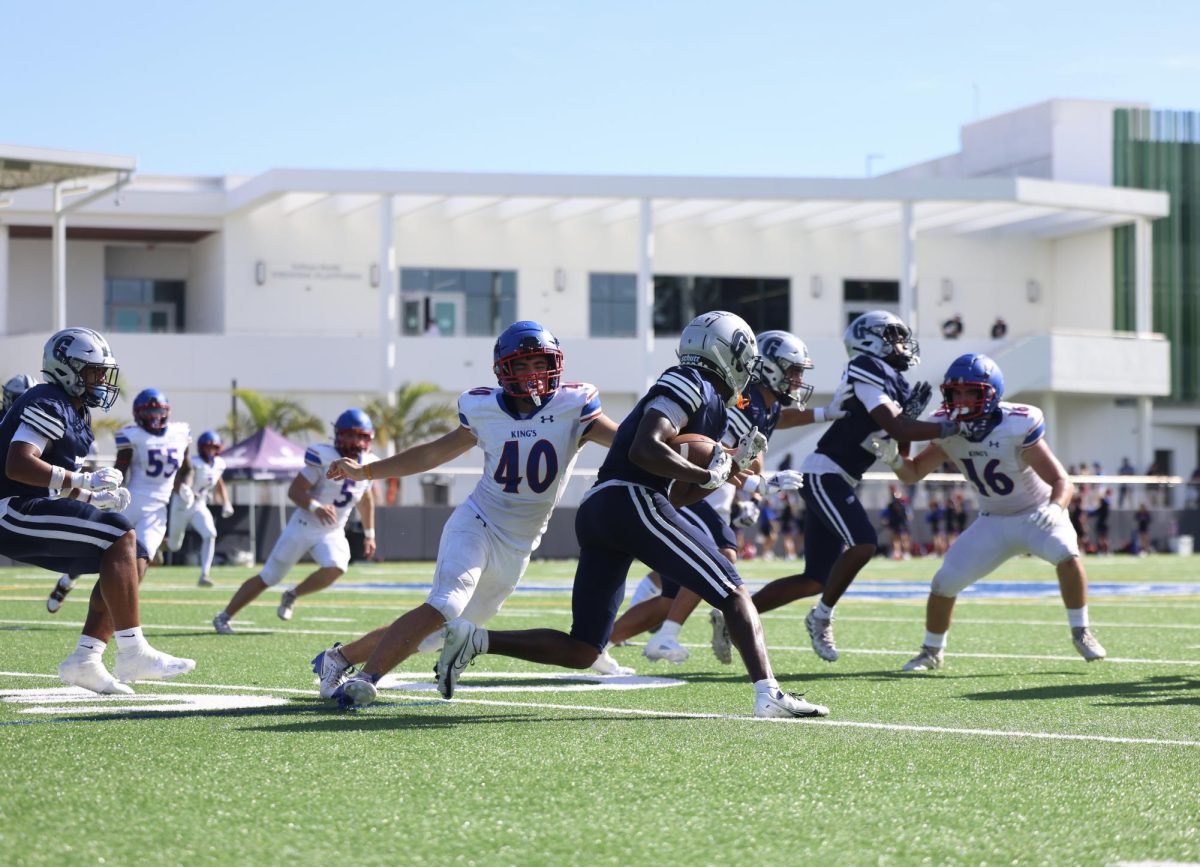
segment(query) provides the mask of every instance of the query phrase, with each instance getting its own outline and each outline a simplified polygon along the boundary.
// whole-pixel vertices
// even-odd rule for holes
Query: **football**
[[[707,467],[712,458],[713,449],[720,446],[715,440],[700,434],[688,434],[684,433],[667,439],[666,443],[682,457],[696,466]],[[693,504],[703,499],[713,492],[698,485],[676,480],[669,489],[668,499],[675,508]]]

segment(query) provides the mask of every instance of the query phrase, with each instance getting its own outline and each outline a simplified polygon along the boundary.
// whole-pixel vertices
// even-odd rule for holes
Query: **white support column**
[[[55,183],[53,187],[52,270],[52,292],[51,329],[56,332],[66,327],[66,289],[65,285],[66,271],[66,219],[63,207],[63,183]]]
[[[1043,413],[1043,421],[1045,428],[1045,440],[1051,450],[1057,452],[1056,445],[1058,441],[1059,428],[1058,424],[1057,397],[1054,392],[1044,392],[1040,399],[1040,407]]]
[[[1135,332],[1140,335],[1150,333],[1153,327],[1153,264],[1152,223],[1146,218],[1136,218],[1134,225],[1135,245]]]
[[[380,342],[381,354],[380,389],[390,406],[394,406],[397,386],[396,375],[398,340],[399,335],[398,318],[399,303],[394,230],[394,204],[392,195],[382,195],[380,199],[379,249],[380,303]]]
[[[0,224],[0,335],[8,334],[8,325],[7,321],[9,290],[9,229],[7,225]]]
[[[916,295],[918,276],[915,249],[916,234],[913,202],[906,200],[901,203],[901,270],[899,300],[900,308],[899,317],[917,334],[918,328],[916,305]]]
[[[637,293],[638,300],[636,326],[636,332],[640,342],[643,355],[643,391],[649,388],[656,374],[652,361],[655,342],[653,324],[654,293],[653,280],[653,263],[654,247],[652,203],[650,199],[641,199],[639,205],[638,258]]]
[[[1153,399],[1148,396],[1138,396],[1137,401],[1137,460],[1135,468],[1138,473],[1145,473],[1153,461],[1152,419]]]

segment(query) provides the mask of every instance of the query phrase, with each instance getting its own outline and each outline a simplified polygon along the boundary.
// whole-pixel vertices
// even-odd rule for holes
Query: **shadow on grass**
[[[610,723],[660,722],[675,719],[694,721],[690,716],[673,717],[668,713],[650,718],[597,714],[582,716],[558,716],[540,713],[524,713],[469,715],[456,712],[448,714],[421,713],[426,704],[374,704],[370,710],[350,712],[330,712],[321,718],[264,726],[246,727],[244,731],[291,733],[352,732],[368,732],[396,730],[449,728],[466,724],[554,723],[575,722],[594,724],[599,721]],[[385,713],[374,712],[381,710],[389,711]],[[439,701],[428,704],[444,704]]]
[[[980,701],[1001,701],[1052,700],[1076,698],[1112,699],[1095,703],[1100,706],[1121,707],[1200,705],[1200,676],[1164,675],[1135,681],[1102,683],[1076,682],[1012,690],[966,694],[963,698]]]
[[[934,674],[909,673],[887,669],[874,671],[845,672],[835,671],[796,672],[775,672],[783,687],[796,681],[809,682],[832,682],[839,681],[862,682],[893,682],[906,681],[915,682],[925,680],[932,682],[943,681],[1010,677],[1011,673],[992,673],[958,674],[941,671]],[[690,683],[747,683],[745,672],[732,672],[728,674],[700,673],[673,673],[672,676]]]

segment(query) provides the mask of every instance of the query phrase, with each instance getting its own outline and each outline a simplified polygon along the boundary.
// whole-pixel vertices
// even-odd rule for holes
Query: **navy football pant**
[[[74,499],[35,497],[12,497],[0,501],[0,553],[16,561],[71,575],[99,573],[101,558],[111,545],[132,529],[132,525],[122,513],[103,511]],[[149,559],[146,550],[139,539],[137,543],[137,558]]]
[[[678,509],[679,516],[689,521],[714,542],[719,549],[728,549],[737,550],[737,541],[733,529],[720,513],[705,500]],[[679,583],[665,575],[662,578],[662,586],[661,597],[666,598],[674,598],[678,595]]]
[[[639,486],[614,485],[596,490],[582,502],[576,516],[576,531],[581,550],[573,588],[571,636],[600,650],[607,644],[624,594],[627,572],[635,559],[697,593],[708,603],[719,608],[742,582],[731,563],[721,554],[713,540],[680,515],[661,494]]]
[[[805,473],[801,495],[806,505],[805,524],[805,577],[824,585],[835,562],[845,548],[860,544],[877,544],[877,534],[853,488],[843,477],[835,473],[819,474]]]

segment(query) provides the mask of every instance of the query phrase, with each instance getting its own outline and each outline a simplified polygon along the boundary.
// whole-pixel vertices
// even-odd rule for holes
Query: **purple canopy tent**
[[[230,481],[250,481],[252,486],[250,501],[250,544],[253,557],[257,563],[256,513],[256,497],[254,489],[258,481],[274,481],[291,480],[304,465],[305,447],[296,444],[272,429],[263,428],[223,452],[222,456],[226,463],[225,478]],[[284,505],[281,501],[279,511],[281,529],[284,522]]]

